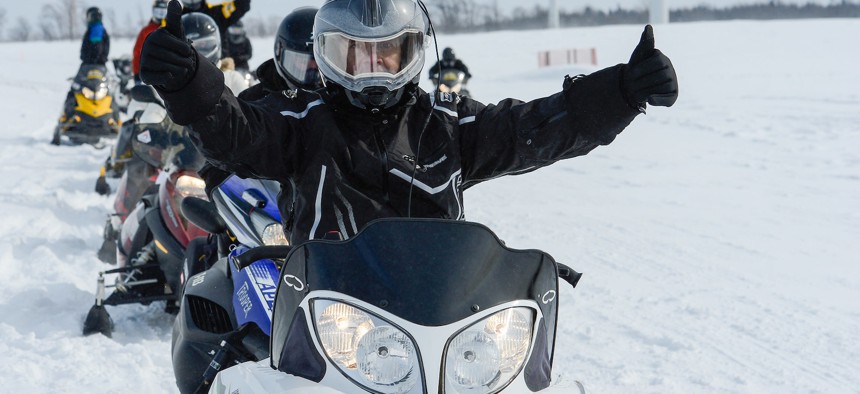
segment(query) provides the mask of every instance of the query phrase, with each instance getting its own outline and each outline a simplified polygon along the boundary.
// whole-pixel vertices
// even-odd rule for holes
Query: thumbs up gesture
[[[634,50],[628,63],[624,68],[622,79],[622,91],[629,105],[644,112],[645,103],[657,106],[671,107],[676,101],[678,94],[678,84],[676,74],[670,59],[654,46],[654,38],[652,25],[646,25],[641,37],[640,41]]]
[[[171,0],[168,5],[167,14],[165,18],[166,25],[151,33],[145,41],[141,50],[140,67],[140,77],[143,82],[151,85],[164,92],[175,92],[186,86],[193,78],[197,69],[197,55],[190,42],[186,38],[181,21],[182,7],[179,1]]]

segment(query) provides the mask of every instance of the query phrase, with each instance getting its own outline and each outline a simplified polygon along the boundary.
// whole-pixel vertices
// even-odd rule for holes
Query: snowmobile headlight
[[[89,88],[88,87],[84,87],[80,90],[86,99],[93,100],[95,99],[95,92]]]
[[[445,393],[495,393],[507,386],[519,372],[523,365],[531,344],[534,314],[531,309],[522,307],[506,309],[472,325],[451,339],[446,347],[445,368]]]
[[[197,177],[186,175],[180,175],[175,183],[176,189],[176,193],[182,198],[192,196],[200,198],[208,201],[208,198],[205,192],[205,181]]]
[[[104,99],[107,96],[108,92],[108,88],[105,86],[100,86],[95,92],[95,99],[96,101]]]
[[[108,88],[104,86],[100,86],[94,91],[87,87],[82,87],[81,91],[85,98],[96,101],[101,100],[105,98],[108,92]]]
[[[315,322],[318,336],[326,354],[342,373],[355,382],[375,392],[398,394],[408,393],[422,380],[419,364],[417,349],[413,341],[406,333],[389,322],[373,314],[344,303],[326,300],[314,300]]]
[[[279,223],[274,223],[265,227],[262,233],[262,240],[265,245],[289,245],[283,230],[283,226]]]

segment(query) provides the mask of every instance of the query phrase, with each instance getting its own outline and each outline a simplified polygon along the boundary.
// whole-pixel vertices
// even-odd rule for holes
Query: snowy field
[[[589,393],[860,393],[860,80],[858,76],[860,19],[673,24],[655,27],[656,45],[674,60],[682,90],[675,108],[649,108],[610,146],[526,175],[499,179],[470,189],[466,196],[467,219],[487,224],[513,248],[540,248],[585,274],[578,289],[562,291],[555,371],[583,382]],[[77,70],[79,42],[43,43],[0,43],[0,159],[0,366],[0,393],[175,393],[169,348],[172,317],[163,313],[163,305],[108,307],[117,325],[114,337],[81,337],[81,324],[93,300],[98,270],[109,268],[95,258],[112,198],[96,195],[92,188],[108,149],[48,145],[72,75]],[[453,46],[475,75],[469,87],[475,98],[488,103],[507,97],[532,99],[560,90],[563,75],[595,71],[580,67],[537,69],[537,50],[596,46],[600,68],[626,61],[641,33],[641,26],[605,27],[438,37],[440,46]],[[272,39],[255,40],[256,65],[271,55]],[[115,40],[111,55],[130,53],[132,42]]]

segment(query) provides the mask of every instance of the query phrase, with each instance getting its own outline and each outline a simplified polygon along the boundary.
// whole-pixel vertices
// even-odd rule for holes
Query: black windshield
[[[309,290],[330,290],[340,292],[374,305],[383,306],[385,310],[417,324],[432,326],[446,325],[473,315],[473,305],[482,310],[514,300],[535,300],[542,309],[550,354],[553,348],[557,310],[557,267],[552,257],[538,250],[515,250],[506,248],[490,230],[479,224],[460,221],[433,219],[381,219],[371,223],[356,236],[346,241],[309,241],[293,249],[282,272],[281,284],[285,275],[292,275],[306,284],[301,292],[284,285],[279,286],[273,315],[272,342],[273,360],[281,353],[294,312]],[[548,292],[553,299],[546,303],[542,302]]]

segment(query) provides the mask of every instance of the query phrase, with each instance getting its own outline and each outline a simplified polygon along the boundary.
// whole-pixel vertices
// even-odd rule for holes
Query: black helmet
[[[197,51],[201,55],[215,64],[221,59],[221,42],[219,30],[217,25],[213,18],[205,14],[197,12],[192,12],[182,16],[181,20],[183,28],[187,38],[192,41],[192,45]]]
[[[97,7],[91,7],[87,9],[86,14],[87,23],[89,24],[94,22],[101,21],[102,19],[102,14],[99,8]]]
[[[312,38],[314,19],[318,9],[311,7],[303,7],[295,10],[286,16],[280,23],[274,46],[274,55],[277,72],[292,89],[298,88],[313,90],[321,87],[320,74],[314,59]]]
[[[154,0],[152,8],[152,18],[151,20],[155,23],[162,23],[167,14],[167,8],[168,0]]]
[[[452,48],[448,47],[446,47],[443,51],[442,55],[442,59],[446,61],[454,61],[456,58],[455,54]]]
[[[203,0],[181,0],[183,7],[188,9],[191,11],[195,11],[200,10],[203,4]]]
[[[314,31],[314,53],[325,82],[332,82],[343,88],[350,102],[357,107],[374,110],[388,108],[400,102],[406,89],[412,90],[416,88],[421,70],[424,64],[424,48],[429,33],[427,20],[416,0],[329,0],[320,9],[315,18]]]
[[[239,43],[243,42],[247,40],[246,32],[244,29],[243,23],[239,20],[227,27],[227,37],[230,43]]]

